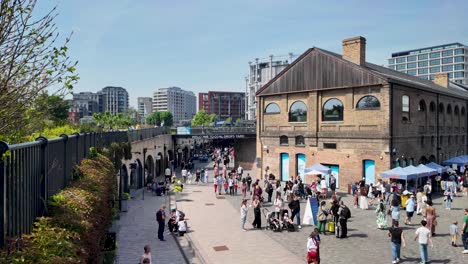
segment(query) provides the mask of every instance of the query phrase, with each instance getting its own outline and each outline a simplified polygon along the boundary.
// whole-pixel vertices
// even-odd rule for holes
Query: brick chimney
[[[449,84],[449,80],[448,73],[437,73],[435,74],[434,75],[434,83],[435,83],[446,88],[447,88]]]
[[[342,51],[343,58],[356,64],[361,65],[365,65],[366,41],[365,37],[360,36],[359,36],[351,38],[345,39],[342,41],[342,45],[343,53]]]

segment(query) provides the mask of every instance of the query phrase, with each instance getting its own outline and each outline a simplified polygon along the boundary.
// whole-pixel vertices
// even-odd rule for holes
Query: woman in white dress
[[[359,207],[364,210],[367,210],[369,207],[367,199],[367,191],[365,185],[362,181],[360,185],[360,194]]]

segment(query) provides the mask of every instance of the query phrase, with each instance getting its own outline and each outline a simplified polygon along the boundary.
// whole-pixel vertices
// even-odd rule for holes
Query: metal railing
[[[48,139],[40,136],[36,141],[18,144],[9,145],[5,142],[0,141],[0,248],[4,246],[5,239],[9,237],[18,237],[23,234],[31,232],[33,223],[36,218],[43,215],[49,198],[67,186],[72,179],[74,167],[89,155],[90,146],[101,148],[109,145],[113,142],[132,142],[146,139],[168,133],[166,128],[151,128],[132,131],[123,131],[75,134],[68,136],[63,134],[60,138]]]

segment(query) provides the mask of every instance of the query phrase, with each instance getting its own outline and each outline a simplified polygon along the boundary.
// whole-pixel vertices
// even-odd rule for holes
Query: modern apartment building
[[[247,107],[245,111],[247,116],[246,118],[249,120],[256,120],[256,93],[260,88],[274,77],[290,64],[296,57],[292,52],[287,55],[281,55],[277,56],[271,55],[269,57],[260,59],[256,58],[253,63],[251,60],[249,63],[249,74],[246,78],[246,91]]]
[[[240,118],[241,119],[245,119],[245,93],[241,92],[210,91],[207,93],[199,93],[199,110],[205,110],[209,114],[217,114],[218,120],[222,121],[230,117],[233,122]]]
[[[170,111],[173,116],[173,120],[174,124],[180,121],[185,120],[191,120],[196,112],[196,97],[194,93],[190,91],[186,91],[178,87],[169,87],[167,88],[159,88],[153,95],[153,111]]]
[[[70,103],[70,106],[72,110],[69,112],[73,112],[78,113],[79,118],[83,118],[85,116],[92,116],[93,113],[101,111],[99,105],[99,99],[100,95],[98,93],[86,92],[79,92],[81,93],[76,93],[72,94],[73,98]]]
[[[129,105],[129,97],[128,93],[124,88],[120,87],[107,86],[97,93],[101,95],[100,99],[100,103],[102,106],[102,112],[108,112],[114,115],[118,113],[123,113],[127,112]]]
[[[152,113],[152,98],[150,97],[139,97],[137,98],[138,110],[140,121],[141,123],[145,123],[146,117]]]
[[[72,94],[73,98],[70,103],[71,111],[69,112],[74,112],[78,111],[80,119],[87,116],[92,116],[93,113],[100,112],[104,112],[108,111],[112,114],[122,113],[127,112],[129,105],[129,96],[127,92],[124,88],[120,87],[109,87],[104,88],[100,91],[96,93],[90,92],[84,92],[76,93]]]
[[[468,47],[460,43],[451,43],[448,44],[423,48],[392,53],[392,57],[388,61],[388,67],[391,69],[422,78],[428,80],[434,80],[434,75],[437,73],[448,73],[450,81],[466,85],[468,82]]]

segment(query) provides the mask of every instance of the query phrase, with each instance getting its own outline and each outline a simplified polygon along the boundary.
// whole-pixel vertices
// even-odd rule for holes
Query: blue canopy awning
[[[435,175],[437,174],[437,170],[429,167],[425,165],[421,164],[415,167],[417,168],[417,169],[422,172],[423,176],[428,176]]]
[[[447,160],[446,159],[443,163],[442,161],[442,165],[447,166],[452,166],[450,165],[455,164],[461,166],[468,165],[468,156],[458,156]]]
[[[425,165],[425,166],[435,170],[439,173],[441,173],[446,171],[446,168],[434,162],[432,162],[430,163]]]
[[[396,179],[403,180],[408,180],[413,179],[418,177],[418,173],[413,170],[415,169],[411,168],[405,171],[405,168],[400,167],[396,167],[396,168],[381,173],[381,176],[384,178]]]

